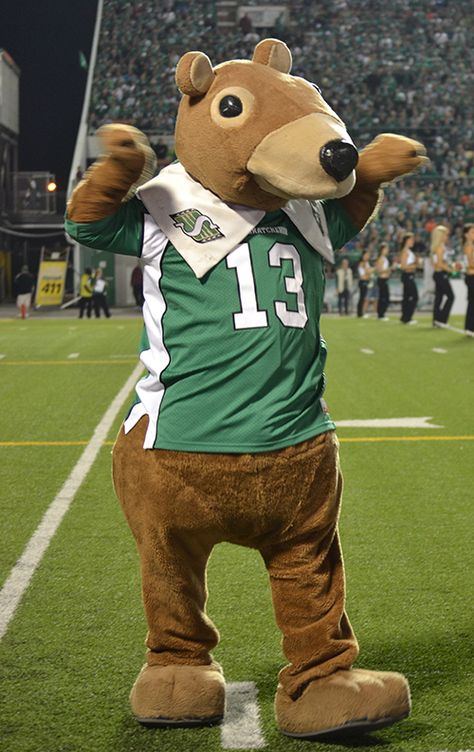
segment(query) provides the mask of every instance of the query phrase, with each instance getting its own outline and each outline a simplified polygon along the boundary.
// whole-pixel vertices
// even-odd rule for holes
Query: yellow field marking
[[[24,366],[65,365],[69,366],[92,365],[125,365],[128,363],[133,363],[137,361],[136,357],[127,359],[93,360],[83,360],[79,359],[69,360],[49,360],[15,361],[1,360],[0,365],[1,367],[10,366]]]
[[[374,437],[339,437],[339,443],[363,443],[386,442],[405,442],[428,441],[470,441],[474,440],[474,435],[467,435],[463,436],[408,436],[390,437],[386,436]],[[56,447],[71,446],[83,446],[87,444],[88,440],[80,440],[76,441],[0,441],[0,447],[26,447],[35,446],[39,447],[52,446]],[[112,446],[115,441],[108,440],[101,443],[104,446]]]
[[[88,440],[82,440],[80,441],[17,441],[19,442],[11,441],[0,441],[0,447],[18,447],[41,446],[83,446],[88,444]]]

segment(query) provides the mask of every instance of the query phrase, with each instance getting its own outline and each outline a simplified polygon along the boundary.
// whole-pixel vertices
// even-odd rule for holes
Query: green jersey
[[[124,424],[127,432],[145,415],[150,419],[144,447],[191,451],[237,453],[270,451],[298,443],[335,427],[324,405],[326,346],[319,329],[325,282],[323,257],[308,243],[284,210],[266,214],[248,236],[199,280],[138,199],[134,197],[112,216],[91,224],[75,224],[66,219],[66,231],[84,245],[142,257],[144,264],[144,317],[146,334],[142,339],[141,359],[148,373],[136,386],[137,398]],[[333,247],[340,247],[357,232],[337,200],[315,207],[323,217],[318,221],[321,232],[328,233]]]

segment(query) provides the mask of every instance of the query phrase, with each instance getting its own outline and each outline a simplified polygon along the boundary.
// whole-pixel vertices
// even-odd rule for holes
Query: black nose
[[[347,178],[358,163],[358,153],[356,148],[349,142],[337,139],[327,142],[320,150],[320,161],[322,166],[325,171],[338,182],[341,182]]]

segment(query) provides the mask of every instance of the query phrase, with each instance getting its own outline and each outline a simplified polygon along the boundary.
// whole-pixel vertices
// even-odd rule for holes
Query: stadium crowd
[[[380,132],[393,131],[417,138],[426,144],[431,162],[416,179],[407,179],[388,189],[387,199],[377,221],[359,238],[358,245],[366,247],[388,240],[394,252],[402,232],[415,231],[426,245],[432,226],[440,221],[451,225],[453,246],[460,246],[463,222],[474,221],[474,64],[472,0],[391,0],[337,0],[331,3],[315,3],[311,0],[295,0],[289,5],[289,21],[280,16],[272,29],[254,29],[246,21],[229,30],[217,29],[215,1],[154,0],[105,0],[89,121],[91,130],[111,121],[131,122],[149,134],[172,135],[179,96],[174,79],[175,65],[184,52],[193,48],[205,51],[215,64],[227,59],[251,57],[256,41],[269,34],[285,40],[293,52],[293,72],[319,84],[327,101],[348,124],[349,131],[360,148]]]

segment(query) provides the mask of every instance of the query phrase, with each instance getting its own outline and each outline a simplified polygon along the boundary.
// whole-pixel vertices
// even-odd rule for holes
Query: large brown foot
[[[144,666],[139,674],[131,691],[130,700],[133,713],[138,721],[146,725],[161,726],[191,726],[212,725],[220,722],[223,718],[225,706],[225,683],[220,666],[216,662],[210,665],[202,666],[170,665],[166,666]]]
[[[342,670],[324,678],[312,681],[296,700],[292,700],[280,684],[275,699],[275,711],[277,723],[282,733],[291,737],[310,739],[321,737],[351,736],[376,730],[392,724],[408,716],[410,711],[410,694],[407,680],[401,674],[390,672],[379,672],[357,669],[347,671]]]

